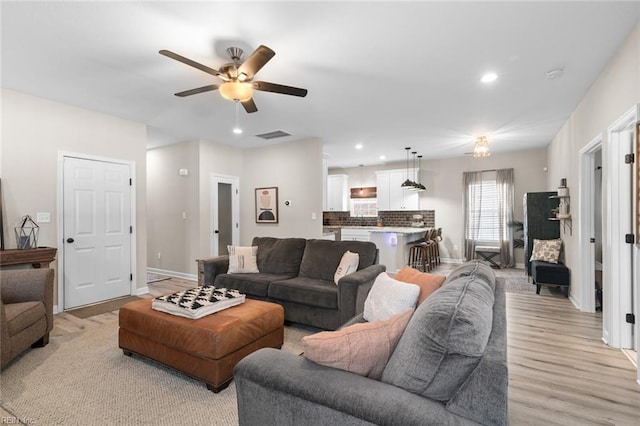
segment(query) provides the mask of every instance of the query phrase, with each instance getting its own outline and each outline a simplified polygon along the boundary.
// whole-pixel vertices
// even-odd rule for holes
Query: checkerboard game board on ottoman
[[[208,389],[217,392],[227,387],[233,377],[233,368],[242,358],[259,349],[267,347],[280,348],[284,340],[284,311],[280,305],[272,303],[248,299],[243,303],[198,319],[191,319],[162,312],[152,309],[153,298],[127,303],[119,310],[119,346],[126,355],[136,354],[158,362],[206,383]]]

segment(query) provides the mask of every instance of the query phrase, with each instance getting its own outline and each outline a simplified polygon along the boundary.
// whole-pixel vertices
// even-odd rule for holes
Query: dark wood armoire
[[[548,192],[533,192],[525,193],[523,199],[523,219],[525,268],[528,276],[531,276],[531,270],[530,259],[532,251],[534,239],[549,239],[560,238],[560,226],[559,221],[548,219],[553,216],[551,210],[559,206],[559,200],[550,196],[557,196],[557,191],[550,191]]]

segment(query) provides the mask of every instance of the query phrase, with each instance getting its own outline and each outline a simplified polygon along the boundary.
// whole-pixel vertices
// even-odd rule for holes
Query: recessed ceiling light
[[[242,134],[243,132],[241,128],[237,127],[236,126],[233,130],[233,133],[236,134]]]
[[[363,149],[363,145],[362,144],[358,144],[354,147],[359,150],[362,149]]]
[[[386,156],[384,155],[380,155],[379,158],[381,160],[385,160],[386,158]]]
[[[480,81],[483,83],[490,83],[494,81],[498,78],[498,75],[497,74],[492,72],[488,72],[483,75]]]
[[[552,79],[560,77],[563,75],[564,70],[560,68],[556,69],[553,69],[546,72],[545,74],[547,78],[548,79]]]

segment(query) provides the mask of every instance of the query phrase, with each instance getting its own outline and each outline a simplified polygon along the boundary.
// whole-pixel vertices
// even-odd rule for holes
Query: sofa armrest
[[[54,270],[49,268],[39,268],[37,269],[11,270],[2,271],[0,283],[0,291],[3,304],[27,302],[32,301],[40,301],[44,303],[47,320],[47,329],[51,330],[53,326],[53,316]]]
[[[373,284],[377,276],[381,273],[386,271],[386,266],[375,264],[345,276],[338,281],[338,304],[340,312],[340,323],[342,324],[364,311],[364,303]]]
[[[425,425],[464,424],[466,420],[448,412],[442,403],[425,398],[388,384],[344,371],[320,365],[286,351],[264,348],[246,357],[237,364],[234,375],[236,385],[239,421],[240,426],[260,424],[271,425],[321,425],[332,424]]]
[[[227,273],[229,265],[229,255],[223,255],[214,257],[201,259],[197,259],[198,267],[198,286],[210,285],[214,285],[216,275]]]

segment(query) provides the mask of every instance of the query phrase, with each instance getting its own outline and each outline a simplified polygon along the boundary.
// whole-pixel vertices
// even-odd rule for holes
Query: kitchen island
[[[406,265],[408,261],[408,255],[410,244],[424,237],[428,228],[404,227],[372,227],[365,226],[361,227],[342,227],[342,233],[348,235],[354,232],[363,233],[368,232],[369,236],[368,240],[376,244],[379,251],[379,264],[385,265],[388,272],[395,274],[400,269]]]

